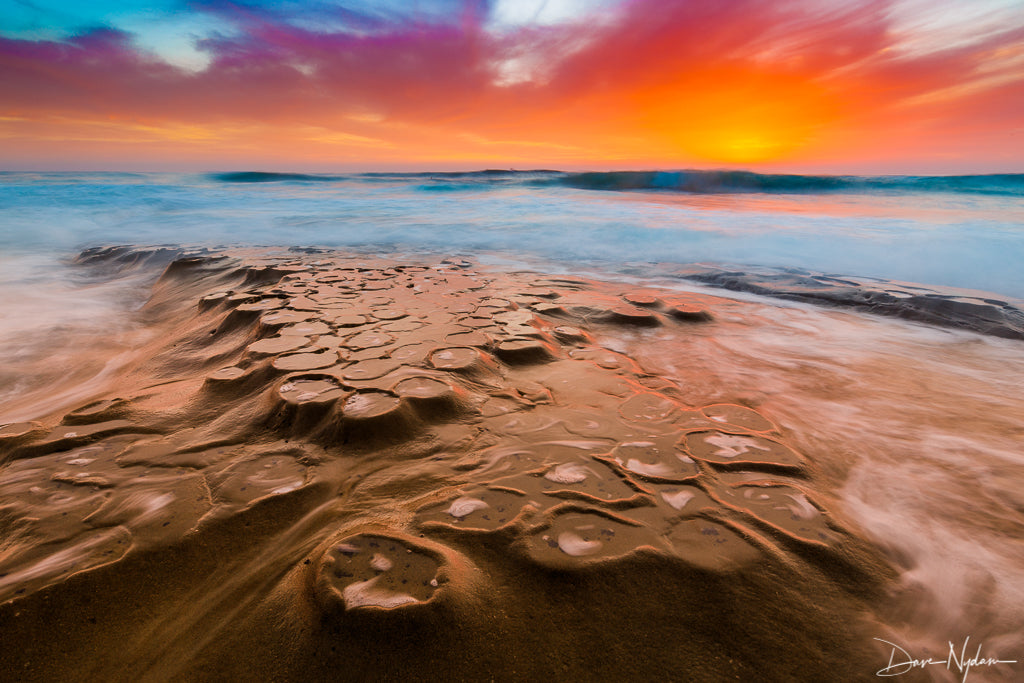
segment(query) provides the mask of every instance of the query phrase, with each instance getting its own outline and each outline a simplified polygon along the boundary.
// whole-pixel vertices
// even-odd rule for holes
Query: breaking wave
[[[358,181],[369,182],[417,182],[420,190],[455,189],[495,185],[565,186],[577,189],[604,191],[663,191],[699,194],[748,193],[771,194],[876,193],[887,194],[920,193],[958,193],[1013,196],[1024,196],[1024,174],[1003,174],[936,176],[851,176],[780,174],[765,174],[736,170],[624,171],[570,173],[551,170],[516,170],[488,169],[479,171],[456,172],[378,173],[339,175],[244,171],[213,174],[209,178],[224,183],[289,183]]]
[[[846,176],[767,174],[730,170],[715,171],[692,170],[688,171],[651,171],[597,172],[568,174],[561,179],[560,183],[580,189],[624,191],[635,190],[654,190],[696,193],[756,193],[807,194],[835,192],[897,193],[943,192],[1024,196],[1024,174],[1003,174],[948,176]]]

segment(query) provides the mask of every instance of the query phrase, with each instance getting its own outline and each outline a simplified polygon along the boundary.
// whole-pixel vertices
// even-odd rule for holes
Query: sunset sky
[[[0,169],[111,170],[429,170],[494,167],[579,169],[740,167],[761,170],[875,173],[1024,172],[1024,0],[430,0],[229,2],[225,0],[1,0],[0,5]]]

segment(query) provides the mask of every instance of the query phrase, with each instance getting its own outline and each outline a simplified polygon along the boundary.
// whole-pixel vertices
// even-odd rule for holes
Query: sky
[[[638,168],[746,168],[763,171],[858,173],[957,173],[1024,172],[1024,0],[275,0],[74,0],[0,0],[0,170],[214,170],[241,169],[313,171],[431,170],[491,168],[623,169]]]

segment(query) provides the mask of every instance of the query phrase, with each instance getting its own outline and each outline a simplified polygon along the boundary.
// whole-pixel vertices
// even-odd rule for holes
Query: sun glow
[[[819,128],[834,120],[838,106],[824,89],[809,80],[790,75],[716,71],[689,76],[685,81],[644,91],[637,100],[648,128],[678,149],[699,158],[711,161],[738,163],[770,161],[786,158],[810,144]]]

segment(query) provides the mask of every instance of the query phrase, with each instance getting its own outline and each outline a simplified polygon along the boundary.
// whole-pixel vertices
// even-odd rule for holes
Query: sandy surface
[[[739,399],[692,406],[689,391],[597,341],[612,330],[653,328],[682,337],[713,332],[721,299],[569,277],[486,269],[463,260],[376,259],[335,252],[249,252],[181,256],[168,266],[140,314],[154,333],[108,384],[111,389],[72,410],[0,427],[0,622],[4,629],[0,666],[9,680],[585,680],[850,680],[874,678],[880,654],[872,608],[894,581],[895,572],[849,520],[836,514],[835,494],[811,457],[794,449],[776,423]],[[109,269],[166,252],[93,250],[82,261]]]

